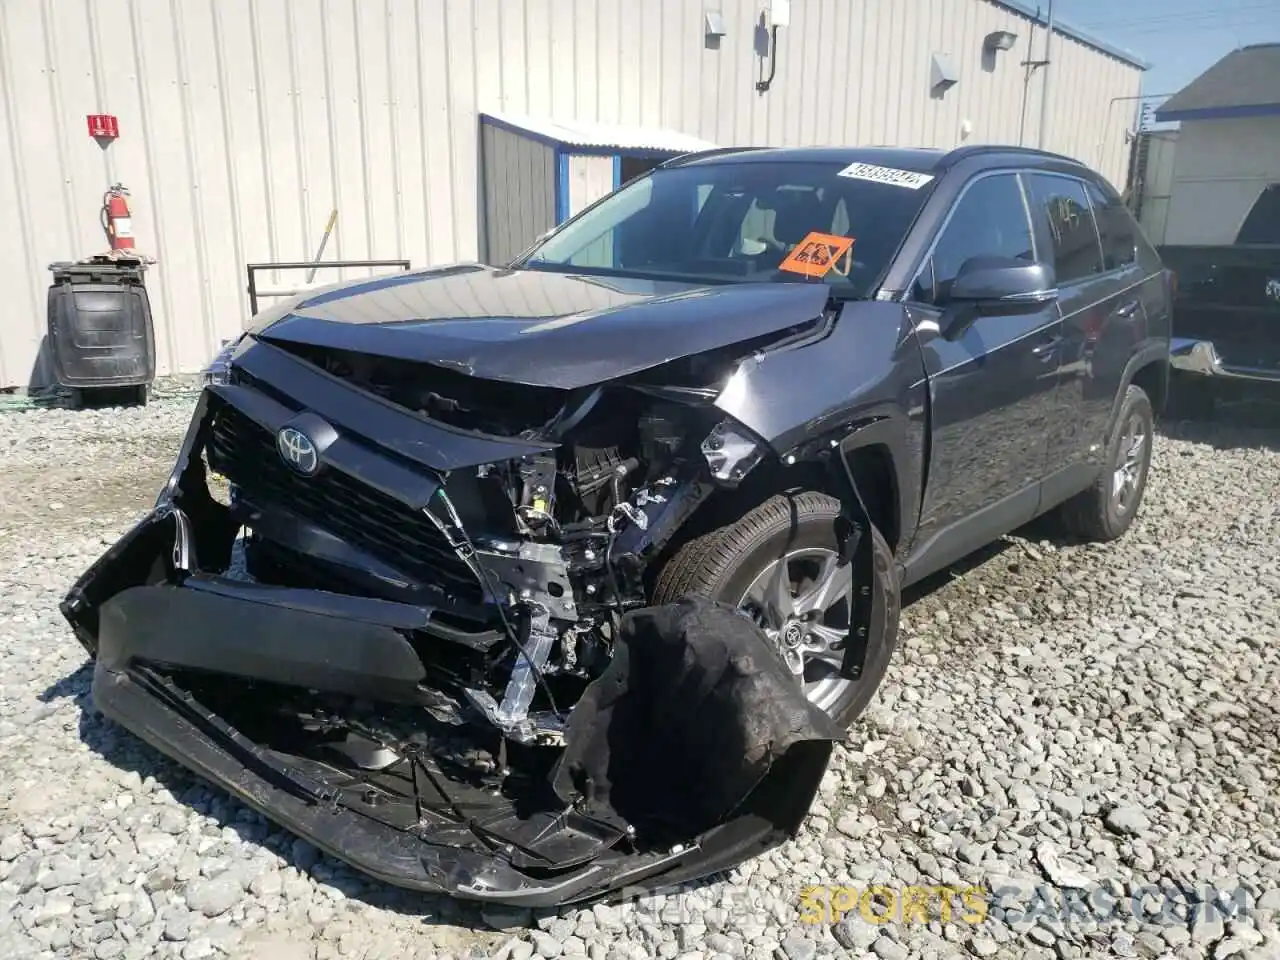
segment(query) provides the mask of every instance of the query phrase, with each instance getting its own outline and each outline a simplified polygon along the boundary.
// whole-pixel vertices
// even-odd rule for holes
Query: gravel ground
[[[46,410],[0,415],[0,583],[0,956],[241,958],[414,957],[829,957],[1280,957],[1280,644],[1280,428],[1182,424],[1159,440],[1143,513],[1126,540],[1104,547],[1068,545],[1026,530],[908,597],[902,649],[876,702],[837,753],[805,830],[795,842],[709,883],[661,897],[549,916],[475,909],[370,883],[199,782],[93,712],[84,656],[55,609],[69,582],[154,501],[191,412],[181,397],[133,410]]]

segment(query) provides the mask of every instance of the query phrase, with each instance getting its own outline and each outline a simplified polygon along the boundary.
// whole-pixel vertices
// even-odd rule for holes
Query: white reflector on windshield
[[[875,165],[862,162],[855,162],[838,172],[838,176],[902,186],[912,189],[918,189],[933,180],[933,175]]]

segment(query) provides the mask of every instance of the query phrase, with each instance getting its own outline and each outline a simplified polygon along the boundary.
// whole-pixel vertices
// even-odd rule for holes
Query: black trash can
[[[57,381],[85,400],[90,392],[125,396],[134,402],[144,403],[155,374],[155,342],[151,311],[143,277],[145,266],[135,261],[63,262],[49,265],[55,279],[48,291],[48,347]]]

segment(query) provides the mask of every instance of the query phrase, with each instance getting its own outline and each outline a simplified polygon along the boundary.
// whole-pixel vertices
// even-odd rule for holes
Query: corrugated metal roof
[[[1054,32],[1074,39],[1094,49],[1107,54],[1144,71],[1151,66],[1134,52],[1104,40],[1092,34],[1063,21],[1055,15],[1054,24]],[[1016,12],[1030,19],[1039,26],[1047,25],[1047,18],[1041,11],[1039,3],[1034,7],[1023,0],[991,0],[993,3]]]
[[[1158,108],[1155,113],[1157,121],[1170,121],[1254,116],[1280,113],[1280,42],[1247,46],[1233,51],[1216,63]]]
[[[690,153],[716,148],[718,144],[669,129],[580,121],[561,121],[519,114],[487,112],[480,115],[483,120],[556,145],[596,150],[647,151]]]

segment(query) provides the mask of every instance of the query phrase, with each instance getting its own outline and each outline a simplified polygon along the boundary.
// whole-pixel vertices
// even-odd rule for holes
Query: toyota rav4
[[[1051,510],[1074,535],[1101,542],[1123,535],[1138,513],[1169,373],[1169,277],[1111,185],[1077,161],[1005,146],[947,151],[894,149],[739,149],[689,156],[664,163],[576,215],[508,265],[458,264],[331,286],[271,309],[226,353],[226,376],[205,387],[173,471],[152,512],[79,578],[61,607],[96,664],[92,694],[102,712],[267,815],[370,874],[404,886],[505,903],[557,904],[704,875],[756,854],[797,831],[833,748],[876,691],[896,647],[900,589]]]

